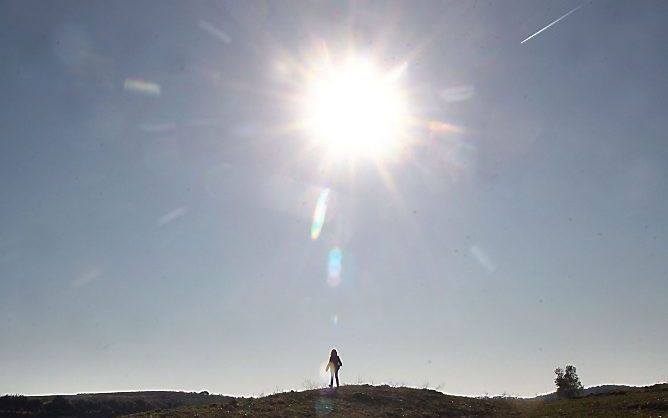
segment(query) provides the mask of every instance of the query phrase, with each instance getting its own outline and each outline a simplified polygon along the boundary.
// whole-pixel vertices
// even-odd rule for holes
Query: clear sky
[[[2,1],[0,19],[0,393],[68,393],[90,391],[167,389],[249,395],[304,387],[307,381],[320,382],[329,350],[336,346],[343,362],[341,381],[440,386],[445,393],[533,395],[553,390],[553,369],[574,363],[585,386],[608,383],[645,385],[668,379],[668,3],[661,1],[527,1],[364,2]],[[398,148],[382,155],[376,145],[369,154],[331,158],[332,132],[339,134],[338,118],[327,134],[303,128],[312,103],[304,98],[320,58],[368,61],[378,74],[392,74],[411,122],[405,125]],[[348,119],[373,120],[388,129],[396,123],[383,102],[346,102]],[[520,42],[581,4],[580,8],[525,43]],[[368,89],[365,82],[342,91]]]

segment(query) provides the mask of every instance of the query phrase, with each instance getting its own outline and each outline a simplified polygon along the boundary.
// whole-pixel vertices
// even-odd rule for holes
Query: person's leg
[[[333,369],[331,369],[330,372],[330,382],[329,387],[331,388],[333,385],[334,378],[334,374],[335,374]]]
[[[339,381],[338,372],[338,368],[335,372],[336,384],[338,388],[339,386]]]

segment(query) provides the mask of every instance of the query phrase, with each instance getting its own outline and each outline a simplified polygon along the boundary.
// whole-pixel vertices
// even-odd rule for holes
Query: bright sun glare
[[[328,66],[323,70],[313,74],[308,87],[304,110],[306,126],[309,133],[320,143],[324,144],[332,156],[348,158],[376,158],[388,155],[395,151],[405,134],[408,113],[405,95],[400,85],[400,79],[405,67],[400,67],[386,73],[379,72],[371,62],[350,58],[339,66]]]

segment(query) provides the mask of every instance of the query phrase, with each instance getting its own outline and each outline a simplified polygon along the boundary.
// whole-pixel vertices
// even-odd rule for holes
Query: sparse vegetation
[[[0,397],[0,417],[38,417],[42,418],[59,417],[84,417],[107,418],[147,411],[169,409],[187,405],[199,405],[227,401],[234,398],[228,396],[212,395],[205,391],[198,393],[157,391],[155,392],[131,392],[44,396],[27,397],[20,395],[7,395]]]
[[[484,397],[473,398],[447,395],[433,390],[402,387],[359,385],[342,386],[338,389],[316,389],[299,392],[291,391],[258,398],[236,398],[200,393],[166,392],[148,392],[45,397],[5,396],[0,398],[0,417],[84,417],[171,418],[198,417],[202,418],[225,417],[345,417],[350,418],[373,417],[506,417],[515,418],[586,417],[612,418],[668,416],[668,384],[658,384],[649,387],[621,390],[603,394],[592,394],[580,398],[555,400]]]
[[[519,418],[582,417],[618,418],[627,417],[655,417],[668,415],[668,385],[663,384],[644,388],[637,388],[621,393],[593,395],[577,399],[549,400],[506,398],[476,398],[452,396],[432,390],[401,387],[359,385],[343,386],[338,389],[322,389],[283,393],[260,398],[238,398],[230,402],[205,406],[192,406],[171,410],[131,415],[132,418],[147,418],[156,417],[173,418],[198,417],[202,418],[223,417],[344,417],[351,418],[374,417],[503,417]]]

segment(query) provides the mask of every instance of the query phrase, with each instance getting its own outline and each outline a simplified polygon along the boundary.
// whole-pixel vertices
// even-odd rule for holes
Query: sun
[[[352,159],[367,158],[378,159],[395,153],[406,134],[408,115],[406,96],[401,84],[401,76],[405,69],[404,65],[385,72],[380,71],[372,62],[354,57],[350,57],[338,65],[328,64],[312,72],[308,80],[303,108],[303,121],[309,136],[318,144],[324,146],[330,156]]]

